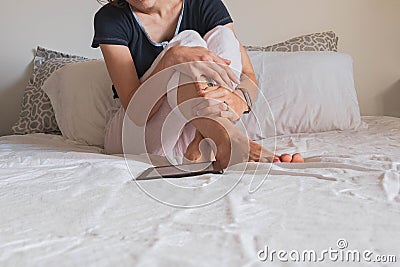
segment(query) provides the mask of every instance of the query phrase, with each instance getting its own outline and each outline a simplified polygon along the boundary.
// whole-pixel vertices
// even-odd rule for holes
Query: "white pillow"
[[[362,125],[357,98],[354,86],[352,61],[351,56],[334,52],[249,52],[250,57],[259,83],[260,91],[259,96],[255,102],[252,114],[244,115],[242,120],[250,139],[257,140],[276,135],[283,135],[297,133],[306,133],[336,130],[357,129]],[[58,125],[63,135],[68,138],[89,145],[104,146],[104,133],[106,112],[114,107],[112,85],[104,61],[99,60],[79,63],[69,64],[53,73],[45,83],[42,88],[50,98]]]
[[[283,135],[297,133],[309,133],[336,130],[357,129],[362,125],[353,76],[353,61],[349,55],[333,52],[296,52],[292,53],[276,52],[249,52],[250,57],[259,83],[260,93],[254,104],[254,114],[244,115],[243,122],[251,139],[258,140],[275,135],[274,120],[276,127],[276,135]],[[266,103],[265,98],[269,104],[271,111]]]
[[[51,102],[59,128],[65,137],[87,145],[104,146],[104,136],[106,112],[114,105],[112,89],[112,83],[103,60],[95,60],[81,63],[69,64],[54,72],[44,84],[42,88],[50,98]]]

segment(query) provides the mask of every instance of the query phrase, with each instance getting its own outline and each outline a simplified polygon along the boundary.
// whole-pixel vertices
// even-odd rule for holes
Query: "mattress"
[[[362,117],[368,128],[356,131],[330,132],[276,137],[277,153],[301,152],[306,159],[305,164],[270,164],[238,164],[222,175],[210,175],[180,179],[177,183],[203,185],[192,195],[178,195],[165,187],[166,181],[158,180],[135,183],[131,178],[148,168],[149,164],[139,159],[104,155],[99,148],[80,145],[55,135],[35,134],[20,136],[5,136],[0,138],[0,266],[266,266],[280,266],[286,258],[286,265],[309,266],[312,259],[295,262],[295,253],[288,257],[291,251],[301,252],[312,250],[319,256],[326,250],[370,252],[369,258],[373,266],[386,266],[381,259],[400,261],[400,253],[400,119],[389,117]],[[207,205],[195,208],[205,190],[220,195],[233,180],[237,181],[229,192]],[[343,264],[343,260],[325,257],[318,265]],[[162,201],[147,193],[160,188],[164,192]],[[286,256],[278,259],[277,253],[270,255],[272,251],[287,251]],[[174,201],[183,201],[188,208],[174,207]],[[261,185],[254,193],[249,192],[253,185]],[[368,259],[360,258],[361,264],[368,264]],[[265,139],[264,143],[273,143],[273,139]]]

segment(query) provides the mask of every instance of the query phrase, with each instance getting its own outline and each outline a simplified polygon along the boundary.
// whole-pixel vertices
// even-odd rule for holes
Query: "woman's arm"
[[[241,83],[237,86],[247,89],[253,102],[257,98],[258,92],[258,84],[256,76],[251,62],[247,52],[241,43],[239,41],[240,45],[240,49],[242,57],[242,68]],[[228,27],[233,31],[237,39],[237,36],[232,23],[225,25]],[[236,90],[235,94],[237,94],[243,98],[243,97],[242,93],[237,90]]]
[[[132,58],[128,47],[120,45],[109,45],[101,44],[100,46],[111,79],[116,89],[122,105],[125,110],[126,110],[132,97],[137,91],[141,84],[137,75],[136,68]],[[160,98],[151,110],[143,110],[143,114],[149,114],[149,120],[159,108],[162,102]],[[156,72],[158,72],[162,68],[162,64],[158,64]],[[143,109],[149,108],[147,106],[143,106]]]

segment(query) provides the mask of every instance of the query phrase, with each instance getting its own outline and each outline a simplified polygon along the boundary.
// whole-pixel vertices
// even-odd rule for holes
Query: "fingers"
[[[228,81],[224,81],[219,73],[222,69],[217,69],[220,67],[210,67],[214,65],[219,66],[217,64],[213,64],[209,62],[194,62],[192,63],[187,65],[181,66],[181,69],[179,70],[194,79],[194,82],[202,82],[207,83],[207,79],[206,78],[210,79],[214,81],[218,84],[225,87],[229,87],[228,83],[227,82],[231,83],[229,79],[226,80]]]
[[[209,115],[216,115],[220,117],[226,118],[234,122],[240,119],[240,108],[238,108],[237,101],[233,98],[238,97],[228,89],[218,86],[214,86],[212,87],[208,87],[202,90],[198,90],[198,94],[202,99],[200,103],[193,107],[192,111],[195,116],[195,114],[204,116]],[[196,113],[203,109],[204,109],[201,113]],[[206,108],[213,106],[215,106],[209,109]]]
[[[231,61],[229,59],[225,59],[217,55],[210,51],[209,52],[207,56],[208,58],[204,60],[209,61],[210,61],[214,62],[218,64],[229,65],[231,64]]]
[[[231,60],[227,59],[224,59],[224,60],[228,66],[229,65],[231,64]]]
[[[229,65],[231,65],[231,60],[222,58],[218,56],[216,56],[217,60],[214,60],[214,63],[219,64],[220,64],[220,68],[221,66],[225,71],[230,80],[237,84],[240,84],[240,80],[234,72],[230,67]],[[224,62],[225,62],[225,64],[221,63]]]
[[[207,107],[217,104],[221,103],[222,102],[211,99],[204,99],[204,98],[199,100],[198,104],[194,105],[192,109],[192,110],[197,112],[198,111]]]
[[[215,90],[218,90],[220,86],[201,86],[201,88],[200,86],[201,90],[197,90],[199,96],[204,97],[205,93],[207,92],[211,92]]]
[[[199,96],[201,96],[203,91],[207,88],[206,84],[203,82],[196,82],[195,84],[196,90]]]
[[[225,70],[230,80],[237,84],[240,84],[240,80],[234,72],[235,70],[233,70],[231,67],[227,66],[222,66]],[[237,71],[238,71],[240,70],[236,70]]]
[[[202,99],[199,104],[196,105],[192,107],[193,114],[197,114],[199,111],[212,106],[221,105],[221,106],[223,109],[222,105],[226,105],[223,102],[211,99]]]
[[[230,69],[231,60],[222,58],[214,54],[214,63],[216,63],[211,65],[218,65],[223,69],[230,81],[232,81],[237,84],[241,83],[240,82],[240,80],[231,68]]]
[[[233,89],[233,85],[232,82],[239,84],[240,80],[234,72],[229,66],[231,63],[231,61],[227,59],[224,59],[216,55],[211,52],[209,52],[209,54],[204,56],[203,59],[204,61],[208,61],[209,65],[208,68],[210,68],[214,70],[221,77],[216,77],[215,74],[209,73],[208,73],[214,80],[217,84],[221,85],[226,86],[229,88]],[[222,79],[225,82],[221,82]]]
[[[225,109],[224,103],[219,103],[221,104],[218,104],[201,109],[196,112],[197,115],[200,116],[204,116],[217,115],[223,112],[223,109]]]
[[[221,102],[217,100],[209,99],[204,99],[198,104],[193,107],[192,110],[194,116],[217,116],[228,119],[233,122],[235,122],[240,119],[240,116],[233,111],[225,102]]]
[[[207,63],[202,66],[202,70],[204,74],[212,79],[219,85],[228,88],[232,88],[233,90],[233,85],[231,80],[227,74],[224,70],[220,65],[213,63]]]
[[[205,78],[206,77],[213,80],[217,84],[226,88],[233,90],[234,88],[233,82],[239,85],[240,81],[236,76],[229,66],[224,65],[220,65],[216,63],[212,62],[203,62],[194,62],[193,63],[180,66],[178,70],[190,76],[196,81],[207,82]]]
[[[202,74],[212,79],[221,86],[234,89],[232,82],[239,84],[241,80],[234,73],[229,66],[232,63],[231,60],[223,58],[215,54],[206,48],[202,47],[193,47],[189,48],[181,47],[184,51],[182,52],[185,56],[181,63],[191,63],[176,66],[177,70],[178,70],[193,78],[199,78]]]
[[[213,54],[214,55],[214,59],[213,61],[218,64],[229,65],[231,64],[231,60],[223,58],[217,55]]]
[[[200,96],[204,97],[205,98],[210,98],[214,99],[218,98],[222,98],[226,96],[231,93],[231,92],[226,89],[222,87],[209,87],[200,92]]]
[[[235,122],[239,120],[240,118],[240,116],[233,111],[231,110],[227,111],[221,111],[220,114],[221,117],[228,119],[233,122]]]
[[[235,89],[234,88],[233,83],[240,84],[240,79],[235,75],[234,70],[227,66],[216,64],[215,63],[210,65],[210,67],[216,71],[221,77],[231,90]]]

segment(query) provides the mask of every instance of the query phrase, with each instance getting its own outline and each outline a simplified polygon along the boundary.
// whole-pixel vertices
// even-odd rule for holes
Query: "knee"
[[[219,25],[214,28],[207,33],[206,34],[203,38],[207,41],[211,39],[213,37],[217,36],[217,37],[222,39],[223,40],[230,40],[235,39],[236,41],[236,38],[232,30],[229,28],[225,26]]]
[[[198,32],[193,30],[185,30],[181,32],[176,36],[181,38],[184,39],[192,39],[197,40],[202,39],[202,38]]]
[[[190,46],[201,46],[206,47],[207,45],[205,41],[200,35],[199,33],[193,30],[186,30],[181,32],[177,35],[170,42],[175,44],[173,45]]]

